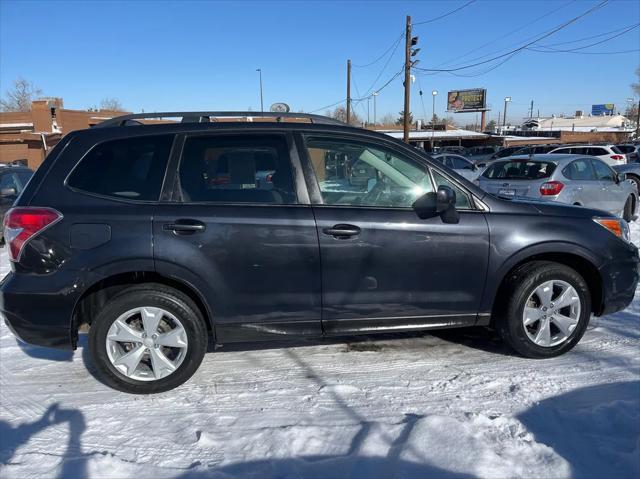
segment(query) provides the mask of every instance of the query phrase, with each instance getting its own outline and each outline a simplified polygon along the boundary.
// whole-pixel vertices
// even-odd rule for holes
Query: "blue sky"
[[[414,23],[430,19],[466,4],[466,0],[404,2],[400,1],[347,2],[343,1],[278,2],[136,1],[70,2],[0,0],[0,90],[4,93],[19,75],[35,83],[46,95],[64,97],[65,107],[83,109],[96,105],[105,97],[116,97],[131,111],[260,109],[257,67],[263,70],[265,105],[282,100],[295,110],[311,111],[345,98],[346,59],[351,58],[355,65],[367,64],[381,55],[404,30],[405,15],[412,15]],[[444,114],[447,90],[480,87],[488,89],[489,118],[496,118],[506,95],[513,97],[508,116],[515,121],[525,115],[532,99],[542,115],[570,113],[577,109],[590,110],[590,104],[612,102],[624,108],[640,61],[640,53],[593,55],[523,51],[493,71],[471,78],[443,74],[421,76],[412,88],[412,110],[416,118],[431,115],[431,90],[438,90],[436,113]],[[447,62],[444,68],[474,63],[474,59],[496,52],[494,56],[516,47],[589,9],[600,2],[595,0],[519,1],[480,0],[437,22],[414,26],[414,35],[419,35],[419,67],[432,68]],[[640,1],[612,1],[600,9],[539,43],[549,45],[609,32],[640,22]],[[353,96],[364,95],[373,83],[376,90],[402,68],[402,45],[369,68],[353,68]],[[399,77],[381,92],[377,101],[378,118],[388,112],[396,115],[402,107],[402,85]],[[640,30],[636,28],[620,37],[582,51],[605,52],[640,49]],[[591,40],[552,47],[559,49],[576,48],[611,36],[607,35]],[[456,115],[456,121],[473,123],[476,114]],[[483,73],[493,63],[458,73]],[[366,116],[366,101],[355,107],[360,116]],[[417,91],[424,91],[424,110]]]

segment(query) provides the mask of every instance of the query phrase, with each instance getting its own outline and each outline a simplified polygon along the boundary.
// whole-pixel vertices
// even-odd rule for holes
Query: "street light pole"
[[[257,68],[256,71],[259,72],[259,80],[260,92],[260,96],[261,112],[264,112],[263,101],[263,92],[262,77],[262,73],[261,68]]]
[[[432,153],[434,149],[435,124],[435,99],[438,92],[437,90],[433,90],[432,93],[432,131],[431,148]]]
[[[373,121],[374,125],[377,124],[376,117],[376,97],[377,97],[379,93],[377,92],[373,92],[373,105],[374,109],[373,114]]]
[[[506,96],[504,100],[505,101],[504,108],[503,125],[503,135],[506,124],[507,108],[508,101],[509,103],[511,101],[511,97]]]

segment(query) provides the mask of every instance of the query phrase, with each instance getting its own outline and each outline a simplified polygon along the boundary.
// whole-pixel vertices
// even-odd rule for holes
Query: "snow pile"
[[[114,392],[93,378],[84,336],[76,353],[37,348],[18,343],[5,325],[0,325],[0,478],[18,478],[43,476],[74,477],[287,478],[380,477],[424,478],[593,477],[640,478],[640,293],[626,311],[593,320],[583,340],[571,353],[553,360],[535,361],[514,356],[490,333],[480,329],[335,340],[317,343],[243,345],[228,346],[208,355],[192,380],[175,391],[147,398]],[[0,275],[9,270],[5,251],[0,252]],[[640,243],[640,224],[634,222],[631,233],[636,244]]]

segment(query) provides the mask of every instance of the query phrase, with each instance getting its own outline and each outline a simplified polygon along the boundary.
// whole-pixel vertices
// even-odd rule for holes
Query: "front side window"
[[[465,209],[469,209],[471,206],[470,200],[468,194],[461,189],[445,177],[435,170],[433,170],[433,177],[437,188],[438,187],[443,186],[447,186],[451,188],[455,191],[456,195],[456,208]]]
[[[603,162],[599,160],[592,160],[593,165],[597,179],[603,181],[614,181],[614,173],[612,169],[607,165]]]
[[[217,135],[215,136],[196,136],[188,138],[185,142],[179,169],[180,187],[183,202],[293,204],[297,202],[286,140],[280,135]]]
[[[306,141],[306,147],[318,181],[324,204],[331,205],[382,207],[410,207],[416,199],[428,192],[434,191],[426,166],[379,146],[358,141],[330,138],[308,137]]]
[[[158,201],[173,139],[173,135],[162,135],[127,138],[103,142],[94,147],[80,162],[70,175],[67,184],[72,188],[100,195],[124,199],[151,201]]]
[[[450,158],[451,160],[452,168],[455,169],[461,170],[462,169],[472,170],[473,169],[471,163],[466,160],[459,157],[452,157]]]

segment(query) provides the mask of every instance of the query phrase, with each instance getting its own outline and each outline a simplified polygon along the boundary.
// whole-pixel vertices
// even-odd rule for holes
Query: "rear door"
[[[220,133],[194,134],[181,137],[181,145],[172,159],[169,176],[165,182],[164,200],[159,206],[153,222],[154,256],[157,272],[191,283],[201,292],[213,318],[219,341],[245,340],[290,334],[321,334],[320,313],[320,269],[318,240],[313,215],[291,135],[269,131],[246,130],[238,134]]]
[[[599,181],[597,181],[589,158],[581,158],[569,163],[562,171],[563,175],[569,180],[567,187],[571,189],[572,197],[568,198],[573,204],[577,203],[582,206],[594,208],[601,208],[600,204],[601,198],[601,186]]]
[[[624,206],[626,200],[625,191],[620,184],[616,183],[616,172],[603,161],[596,159],[591,160],[595,172],[597,183],[599,187],[599,198],[602,209],[617,214],[621,212]]]
[[[489,249],[488,227],[483,213],[473,207],[471,198],[442,173],[432,176],[425,164],[391,145],[359,136],[310,133],[300,140],[307,164],[307,172],[320,241],[322,272],[323,327],[326,334],[377,330],[415,329],[427,326],[475,324],[485,279]],[[444,224],[439,217],[420,220],[410,206],[422,194],[436,189],[439,184],[448,184],[458,190],[458,204],[461,212],[459,224]],[[373,174],[360,185],[351,184],[348,175],[334,174],[326,168],[327,160],[337,155],[344,157],[348,163],[367,163]]]

